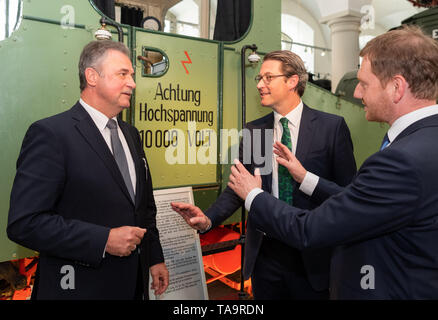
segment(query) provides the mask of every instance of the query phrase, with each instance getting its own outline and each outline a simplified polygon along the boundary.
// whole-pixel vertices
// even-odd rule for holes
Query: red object
[[[186,61],[181,61],[182,64],[187,74],[189,74],[189,72],[186,66],[186,64],[191,64],[192,62],[187,52],[188,51],[184,51],[185,54],[188,60]]]
[[[428,2],[421,1],[417,0],[407,0],[410,2],[415,6],[422,7],[433,7],[438,5],[438,1],[436,0],[432,0]]]
[[[203,260],[205,267],[209,267],[225,275],[234,273],[240,269],[241,259],[241,245],[237,245],[234,249],[222,252],[209,255],[203,257]],[[232,230],[223,227],[219,227],[212,230],[205,234],[201,235],[201,246],[211,244],[232,240],[236,240],[240,238],[240,234]]]
[[[26,276],[27,281],[27,285],[24,289],[15,291],[12,299],[15,300],[26,300],[30,298],[32,289],[31,284],[31,279],[35,272],[37,267],[37,263],[35,263],[32,267],[27,270],[26,270],[33,261],[33,260],[38,258],[23,258],[25,259],[20,259],[18,260],[19,266],[19,273],[25,276]]]

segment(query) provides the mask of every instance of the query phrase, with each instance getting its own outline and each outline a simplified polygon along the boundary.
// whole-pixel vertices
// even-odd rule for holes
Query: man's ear
[[[299,76],[297,75],[293,75],[288,78],[287,79],[287,83],[290,91],[295,91],[299,81]]]
[[[85,69],[85,76],[88,86],[93,87],[95,87],[97,83],[99,76],[98,72],[93,68],[90,67]]]
[[[391,84],[392,94],[392,99],[393,103],[398,103],[403,97],[406,93],[406,91],[408,88],[408,84],[405,78],[401,75],[395,75],[391,80],[389,84],[390,86]]]

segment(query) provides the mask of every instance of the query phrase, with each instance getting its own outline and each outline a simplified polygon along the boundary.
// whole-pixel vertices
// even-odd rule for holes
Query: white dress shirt
[[[92,107],[80,99],[79,101],[84,108],[88,113],[94,122],[96,126],[102,135],[110,150],[113,153],[111,142],[111,136],[110,129],[106,127],[109,120],[109,118],[105,115],[96,109]],[[117,125],[118,134],[123,148],[127,159],[127,162],[134,193],[135,195],[136,189],[136,176],[135,167],[131,153],[123,133],[120,128],[117,121],[117,117],[112,118],[116,121]]]

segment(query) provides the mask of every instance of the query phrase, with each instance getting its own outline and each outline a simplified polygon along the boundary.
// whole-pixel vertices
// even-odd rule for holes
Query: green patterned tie
[[[283,165],[278,165],[278,181],[279,195],[279,199],[284,201],[289,204],[292,204],[293,183],[293,179],[286,167],[282,166]],[[288,147],[292,152],[292,147],[291,136],[290,131],[288,125],[288,119],[284,117],[280,119],[280,121],[283,127],[283,132],[281,140],[281,143]]]

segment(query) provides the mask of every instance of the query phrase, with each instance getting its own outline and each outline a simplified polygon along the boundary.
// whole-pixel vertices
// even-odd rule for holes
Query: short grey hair
[[[130,58],[130,52],[128,48],[123,43],[110,40],[100,40],[98,41],[93,41],[89,43],[84,47],[80,56],[78,67],[79,69],[79,74],[80,88],[81,92],[86,88],[87,82],[85,76],[85,70],[91,67],[97,69],[102,59],[106,57],[107,52],[110,50],[115,50],[121,52]]]

